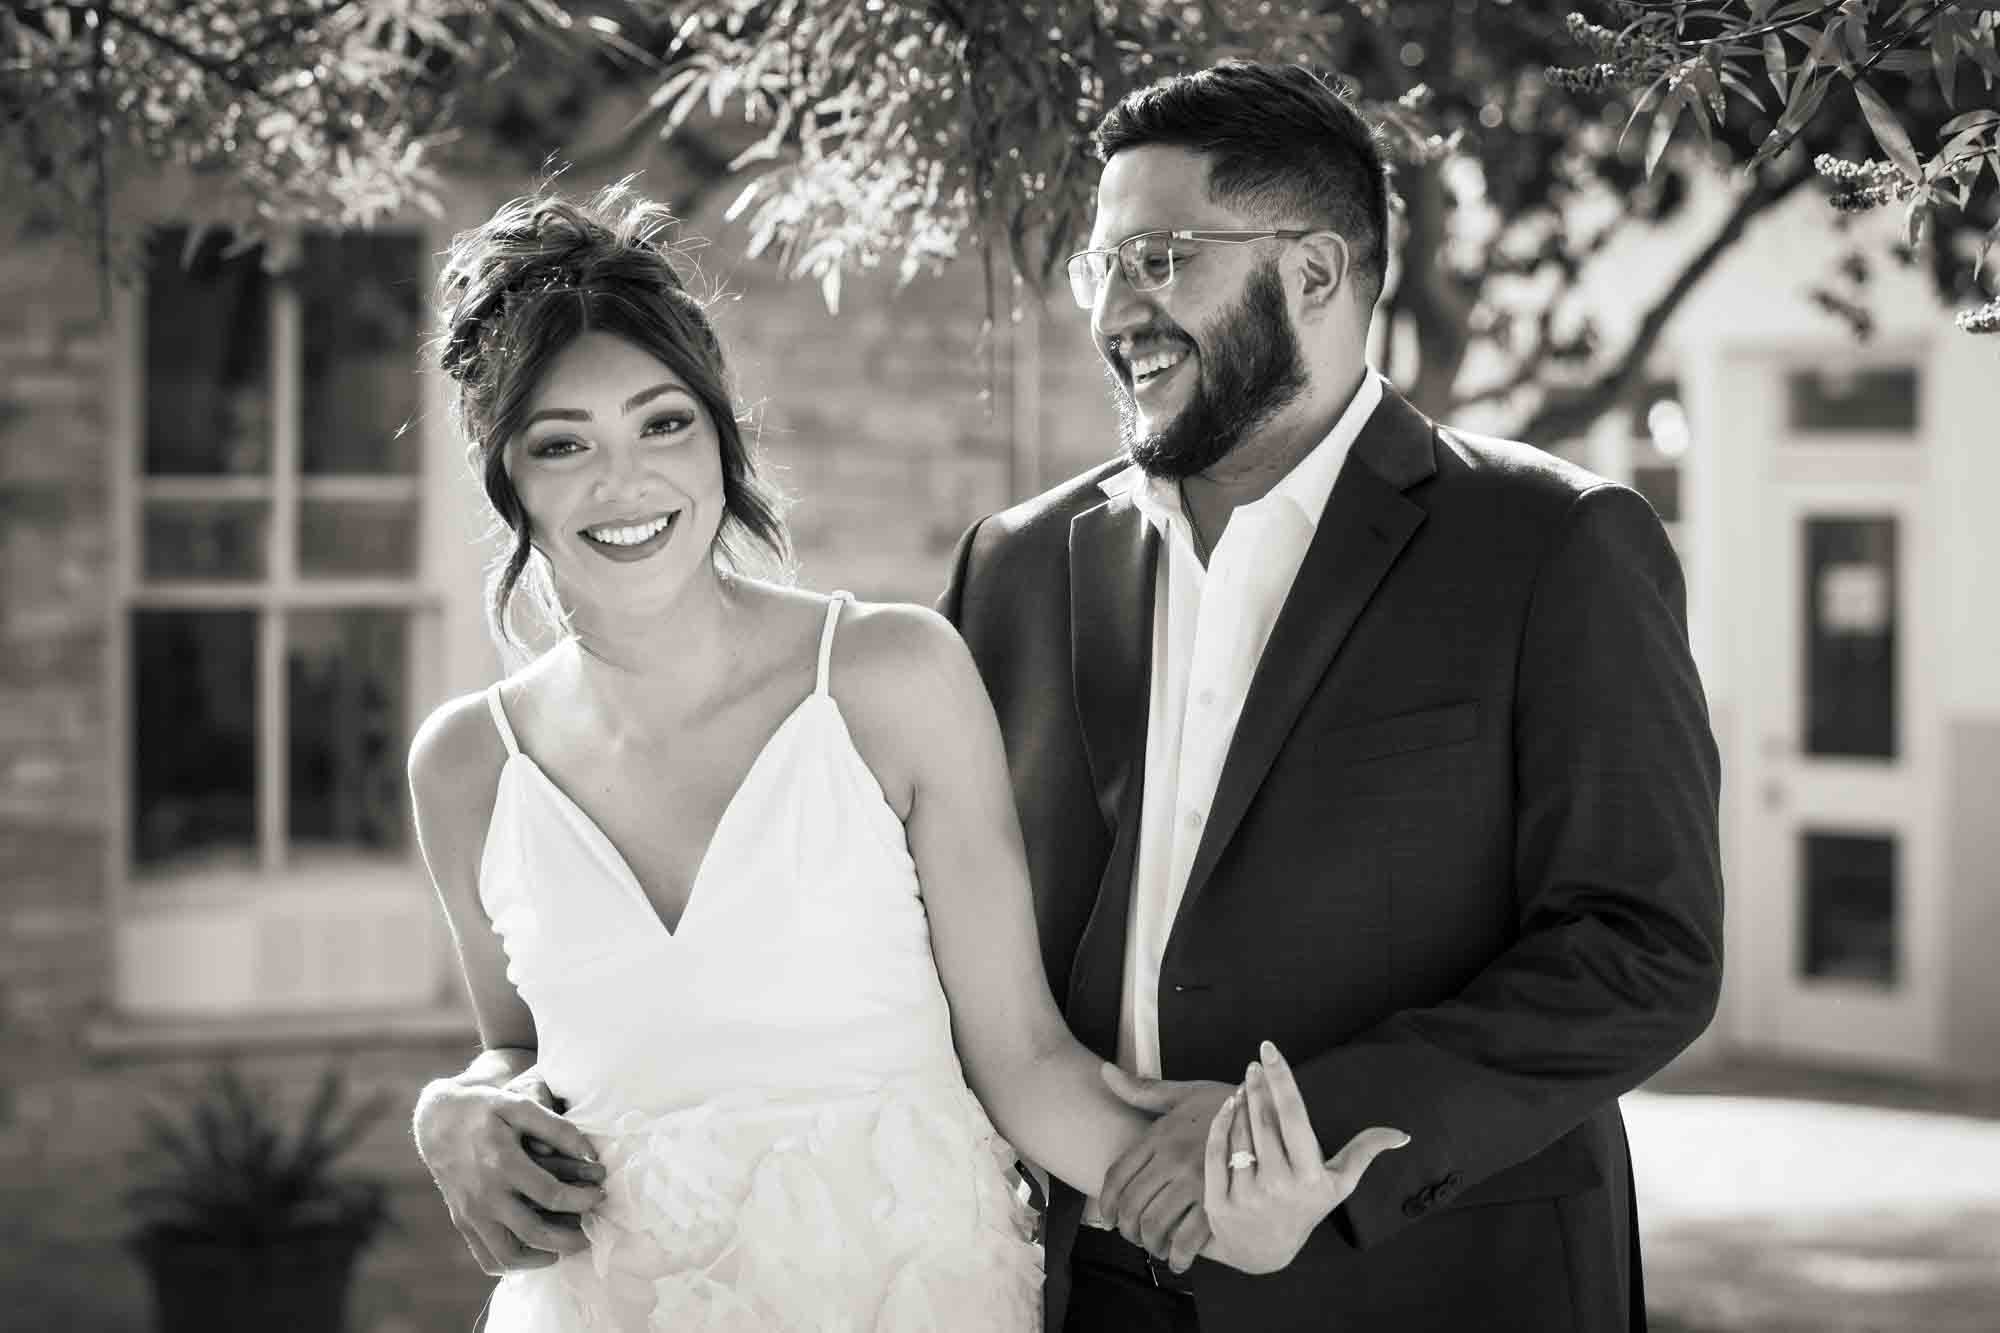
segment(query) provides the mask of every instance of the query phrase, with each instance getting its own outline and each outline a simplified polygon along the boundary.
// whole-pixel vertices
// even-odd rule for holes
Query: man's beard
[[[1269,262],[1251,274],[1242,297],[1205,336],[1197,362],[1198,380],[1187,403],[1161,432],[1140,434],[1136,402],[1117,371],[1107,366],[1119,412],[1121,441],[1129,459],[1148,475],[1173,481],[1200,474],[1229,454],[1245,438],[1293,401],[1306,386],[1307,375],[1288,315],[1277,265]],[[1171,330],[1183,342],[1193,341],[1177,330]]]

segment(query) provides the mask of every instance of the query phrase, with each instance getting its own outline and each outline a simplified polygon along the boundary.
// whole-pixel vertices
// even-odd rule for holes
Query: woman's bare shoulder
[[[486,690],[451,698],[433,710],[416,732],[409,750],[408,774],[419,817],[440,815],[455,809],[476,807],[483,792],[487,809],[508,753],[489,706]]]
[[[842,612],[833,652],[833,684],[837,695],[844,685],[858,694],[858,704],[893,702],[911,689],[952,691],[978,679],[968,648],[952,624],[931,608],[909,603],[854,601]]]
[[[991,726],[991,706],[968,649],[951,623],[930,608],[914,604],[856,602],[843,611],[832,655],[830,687],[864,756],[899,812],[906,814],[921,775],[966,750],[981,725]]]

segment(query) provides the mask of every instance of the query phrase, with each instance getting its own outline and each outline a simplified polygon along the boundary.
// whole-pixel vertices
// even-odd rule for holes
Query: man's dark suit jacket
[[[1286,1270],[1257,1278],[1202,1260],[1193,1271],[1202,1326],[1211,1330],[1594,1331],[1644,1327],[1629,1158],[1617,1099],[1685,1047],[1710,1020],[1720,985],[1722,896],[1717,838],[1718,760],[1685,629],[1683,576],[1658,520],[1640,497],[1528,447],[1439,428],[1390,391],[1354,443],[1252,682],[1162,964],[1159,1007],[1164,1076],[1239,1082],[1261,1039],[1273,1039],[1295,1066],[1318,1138],[1328,1156],[1366,1125],[1405,1129],[1412,1144],[1382,1156]],[[1101,493],[1113,462],[971,528],[940,606],[968,641],[999,713],[1024,830],[1045,967],[1077,1037],[1114,1059],[1145,753],[1158,537],[1129,501]],[[1048,1213],[1048,1329],[1060,1330],[1081,1197],[1057,1182]]]

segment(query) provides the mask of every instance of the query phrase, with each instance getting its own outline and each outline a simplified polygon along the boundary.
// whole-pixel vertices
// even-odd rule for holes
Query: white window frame
[[[271,452],[267,474],[253,477],[148,477],[143,472],[147,294],[137,283],[114,294],[113,394],[109,489],[111,590],[107,642],[108,800],[105,878],[114,938],[112,1028],[135,1021],[170,1031],[251,1022],[296,1035],[301,1028],[352,1026],[355,1020],[419,1031],[465,1031],[469,1012],[413,834],[402,856],[315,857],[301,865],[288,856],[286,617],[291,611],[368,607],[406,611],[405,737],[449,688],[466,684],[466,626],[477,624],[477,553],[465,569],[464,542],[435,532],[460,505],[445,460],[443,396],[435,372],[425,372],[414,476],[301,477],[304,329],[300,289],[286,278],[302,259],[298,236],[272,239],[270,331]],[[257,610],[258,862],[253,868],[191,871],[133,884],[132,612],[152,608]],[[268,498],[265,576],[259,580],[146,582],[142,574],[145,500]],[[299,577],[297,524],[301,498],[413,498],[417,499],[416,571],[406,578]],[[430,227],[395,227],[417,232],[422,255],[439,249]],[[425,264],[414,276],[426,291],[432,274]],[[108,1045],[131,1039],[114,1030]]]

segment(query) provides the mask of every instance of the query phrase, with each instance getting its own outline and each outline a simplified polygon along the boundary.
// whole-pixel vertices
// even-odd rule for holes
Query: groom
[[[1363,348],[1385,266],[1385,172],[1377,144],[1352,106],[1301,67],[1227,63],[1132,93],[1099,126],[1104,167],[1091,243],[1068,267],[1121,408],[1124,457],[971,528],[940,606],[972,646],[1003,725],[1028,852],[1046,967],[1075,1033],[1118,1066],[1131,1098],[1167,1112],[1092,1200],[1056,1185],[1047,1217],[1049,1330],[1613,1330],[1644,1327],[1630,1163],[1616,1099],[1682,1050],[1708,1023],[1719,990],[1722,898],[1717,845],[1718,761],[1685,632],[1681,571],[1655,517],[1638,496],[1519,444],[1468,435],[1425,419],[1366,366]],[[1400,1126],[1413,1142],[1375,1162],[1348,1202],[1299,1234],[1296,1260],[1258,1278],[1203,1261],[1175,1272],[1203,1235],[1201,1149],[1211,1114],[1268,1037],[1289,1057],[1320,1144],[1338,1145],[1369,1124]]]

